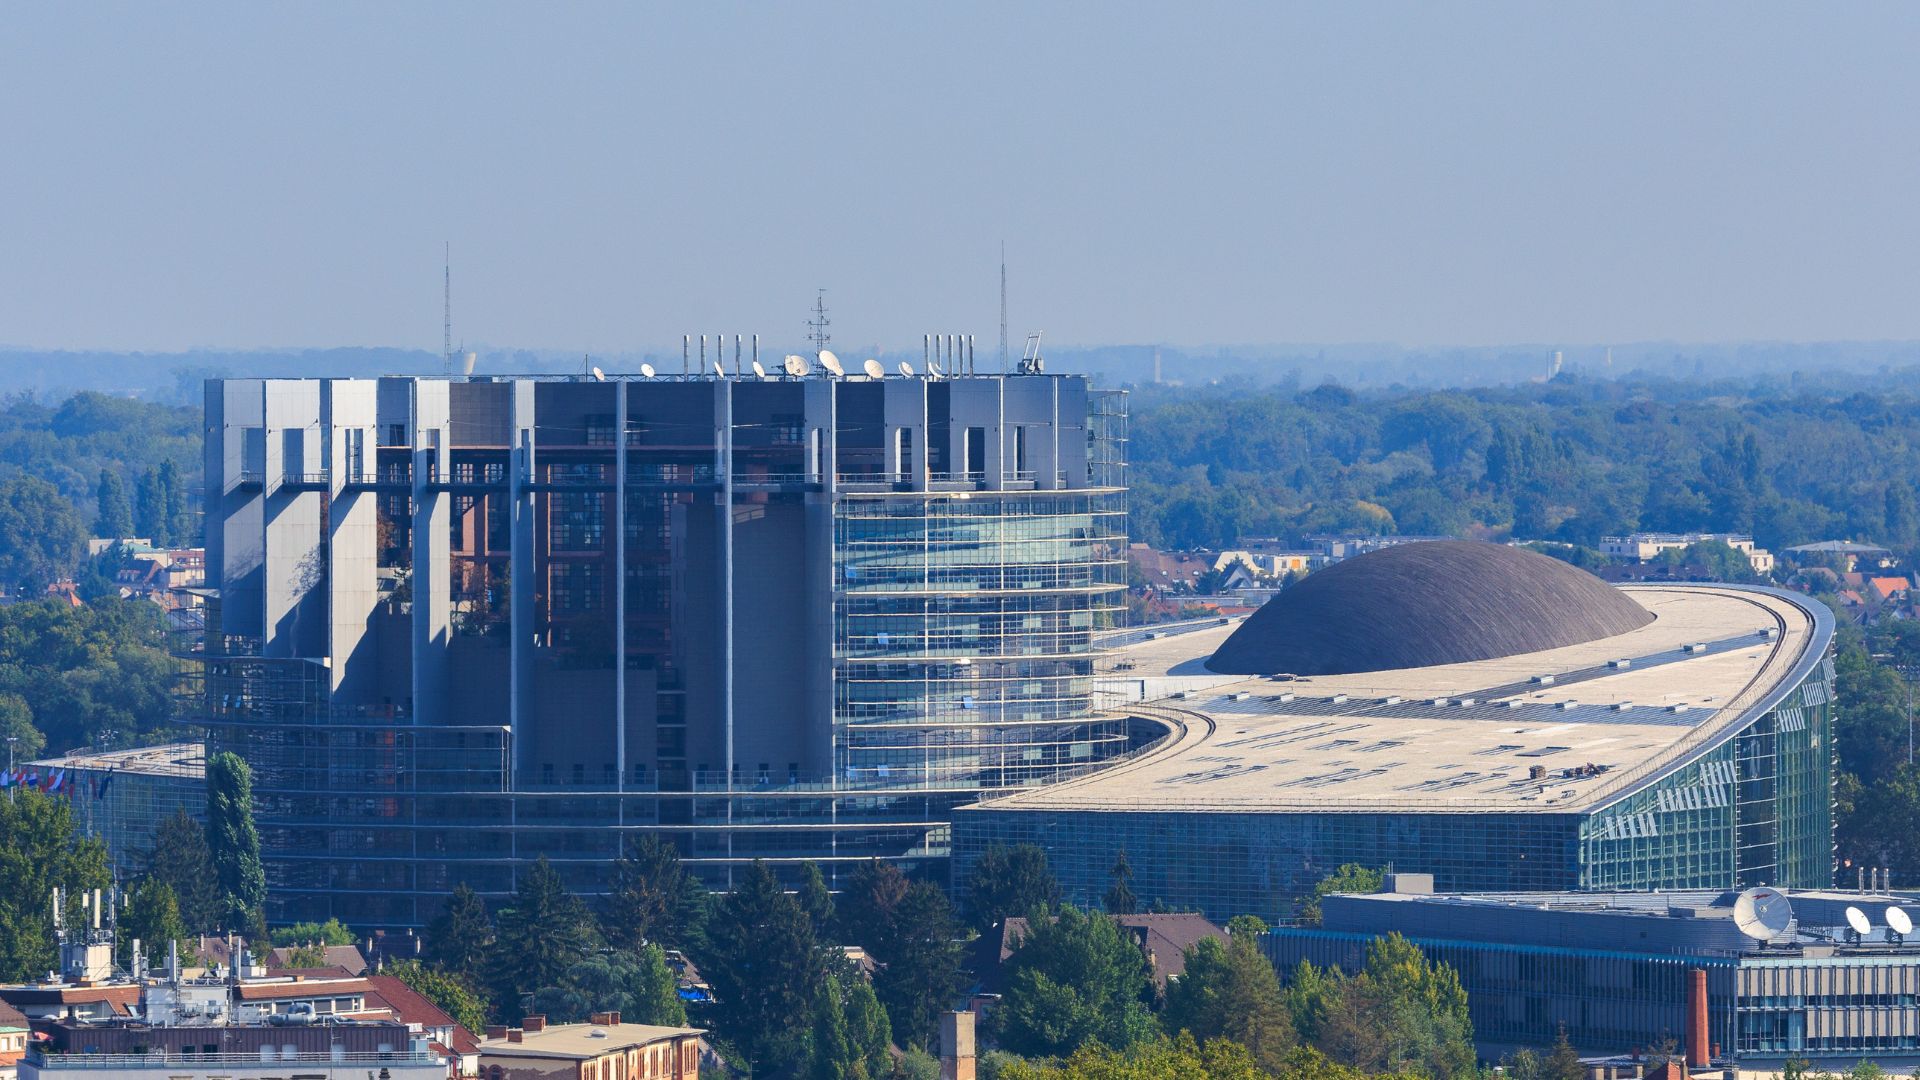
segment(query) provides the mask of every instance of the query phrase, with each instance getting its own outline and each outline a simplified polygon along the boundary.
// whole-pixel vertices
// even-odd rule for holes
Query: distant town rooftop
[[[1582,813],[1606,805],[1721,745],[1741,728],[1740,719],[1773,706],[1822,658],[1832,629],[1808,604],[1780,591],[1660,584],[1622,589],[1654,618],[1626,632],[1563,647],[1471,662],[1340,675],[1249,677],[1212,673],[1205,662],[1238,625],[1233,622],[1127,645],[1111,655],[1100,676],[1113,702],[1131,691],[1134,713],[1169,723],[1172,736],[1134,760],[1096,774],[978,804],[995,811],[1444,812]],[[1425,632],[1416,618],[1379,629],[1383,635]]]

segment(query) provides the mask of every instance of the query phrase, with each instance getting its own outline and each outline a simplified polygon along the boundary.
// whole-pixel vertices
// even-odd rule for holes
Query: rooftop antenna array
[[[1028,335],[1027,342],[1018,370],[1018,374],[1040,374],[1044,372],[1044,362],[1041,352],[1041,342],[1044,331],[1038,331]]]
[[[814,352],[819,353],[826,351],[831,342],[831,337],[828,331],[830,324],[824,304],[824,287],[817,290],[816,304],[813,316],[807,323],[809,330],[807,338]]]
[[[1741,892],[1734,905],[1733,920],[1741,933],[1763,944],[1789,930],[1793,916],[1791,905],[1783,893],[1768,888],[1755,888]]]
[[[863,363],[863,370],[869,379],[878,380],[884,378],[884,369],[877,359],[870,358]]]

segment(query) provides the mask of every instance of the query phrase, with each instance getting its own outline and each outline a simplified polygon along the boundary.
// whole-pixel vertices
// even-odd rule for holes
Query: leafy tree
[[[816,937],[823,942],[832,937],[835,912],[834,901],[818,865],[810,860],[801,865],[802,880],[797,893],[797,899],[813,926]]]
[[[165,620],[159,607],[147,601],[102,597],[79,609],[57,601],[45,600],[0,606],[0,691],[21,697],[52,751],[61,752],[76,746],[134,745],[164,731],[172,721],[173,666],[164,649]]]
[[[1135,913],[1139,902],[1131,887],[1133,873],[1124,850],[1119,852],[1109,874],[1112,882],[1104,897],[1104,908],[1109,914],[1126,915]]]
[[[658,946],[645,945],[636,952],[611,950],[584,958],[568,968],[556,985],[543,987],[533,993],[531,1012],[547,1016],[551,1022],[569,1023],[584,1022],[595,1012],[618,1011],[626,1022],[679,1026],[686,1024],[686,1011],[678,996],[677,981]]]
[[[148,878],[155,883],[165,885],[175,897],[182,922],[188,934],[196,935],[220,930],[225,909],[205,830],[181,808],[163,823],[157,832],[155,846],[146,859]]]
[[[169,459],[162,461],[159,467],[159,480],[163,499],[168,538],[170,543],[183,546],[194,546],[200,539],[189,512],[187,486],[174,462]]]
[[[148,538],[150,543],[163,548],[171,543],[170,521],[167,510],[167,496],[158,469],[147,468],[136,481],[133,511],[133,535]]]
[[[343,946],[355,944],[354,933],[334,918],[329,918],[325,923],[303,922],[276,929],[271,932],[271,941],[277,946],[316,944],[324,946]]]
[[[878,1080],[891,1074],[889,1051],[892,1039],[887,1017],[869,985],[856,977],[847,985],[830,975],[823,980],[814,997],[805,1066],[801,1075],[807,1080]]]
[[[60,886],[67,899],[65,919],[80,919],[80,892],[110,884],[105,848],[98,839],[83,839],[77,833],[69,800],[28,789],[0,801],[0,980],[19,983],[42,975],[57,965],[50,915],[53,889]]]
[[[495,927],[485,902],[464,881],[456,885],[446,906],[426,929],[425,954],[431,964],[473,985],[481,985],[487,973],[487,958],[495,940]]]
[[[863,946],[878,965],[872,985],[902,1041],[930,1045],[937,1033],[937,1020],[960,988],[961,947],[955,917],[945,892],[926,882],[910,882],[895,864],[874,860],[857,868],[840,902],[844,941]]]
[[[805,1051],[806,1029],[794,1030],[794,1018],[809,1015],[812,1002],[826,972],[810,919],[762,861],[755,862],[713,915],[700,965],[714,991],[717,1029],[755,1071],[783,1069],[797,1063]]]
[[[101,469],[96,492],[97,515],[94,526],[95,536],[106,538],[122,538],[132,536],[132,514],[123,483],[117,473],[107,469]]]
[[[1060,888],[1049,867],[1044,850],[1030,843],[1010,847],[994,845],[984,851],[974,865],[967,891],[971,921],[976,928],[982,930],[999,923],[1009,916],[1022,916],[1051,910],[1060,900]]]
[[[130,967],[133,956],[133,942],[139,940],[144,958],[154,963],[162,962],[167,955],[169,943],[179,943],[182,956],[190,956],[189,932],[182,918],[178,902],[171,886],[162,881],[146,878],[137,883],[128,893],[118,913],[118,955],[122,964]]]
[[[1152,1036],[1156,1029],[1146,1006],[1152,991],[1146,956],[1110,917],[1063,905],[1056,918],[1031,924],[1007,961],[1008,989],[996,1015],[1001,1045],[1019,1054],[1063,1055],[1092,1040],[1121,1049]]]
[[[48,585],[71,574],[84,553],[87,533],[72,505],[52,485],[31,476],[14,475],[0,479],[0,581],[13,587],[18,594],[30,597],[43,593]]]
[[[1296,1043],[1292,1020],[1275,970],[1258,948],[1256,935],[1235,933],[1229,939],[1205,938],[1186,951],[1184,976],[1168,984],[1166,1006],[1159,1019],[1171,1036],[1186,1031],[1202,1041],[1225,1037],[1246,1047],[1263,1070],[1277,1072]]]
[[[632,950],[649,941],[685,949],[698,949],[708,906],[705,891],[685,869],[675,846],[648,833],[629,845],[614,869],[610,889],[600,919],[611,944]]]
[[[381,974],[397,977],[410,988],[436,1005],[471,1033],[478,1034],[485,1030],[487,1018],[486,1006],[482,997],[467,981],[452,973],[427,966],[416,960],[411,959],[387,963],[381,970]]]
[[[250,769],[239,756],[231,752],[217,752],[207,760],[207,844],[222,898],[222,924],[226,930],[255,937],[264,937],[263,906],[266,896],[266,885],[260,857],[259,841],[253,818]]]
[[[591,914],[580,899],[568,891],[557,872],[543,855],[536,864],[522,872],[512,904],[500,913],[495,945],[490,954],[492,983],[498,1013],[516,1018],[525,1014],[521,1006],[525,998],[540,988],[559,985],[565,976],[599,941]]]
[[[1320,901],[1329,894],[1365,894],[1377,892],[1382,888],[1386,871],[1369,868],[1359,864],[1349,863],[1341,866],[1332,874],[1325,877],[1315,885],[1309,896],[1301,898],[1299,906],[1301,921],[1312,926],[1321,925]]]
[[[1369,1072],[1417,1072],[1445,1080],[1473,1073],[1476,1061],[1465,993],[1453,969],[1430,962],[1418,948],[1397,933],[1370,942],[1363,972],[1348,978],[1335,971],[1322,972],[1304,963],[1297,969],[1287,997],[1299,1033],[1333,1060]]]
[[[16,693],[0,693],[0,739],[10,740],[7,744],[14,758],[22,762],[37,757],[45,746],[45,737],[35,725],[31,708],[23,697]]]
[[[1192,1037],[1184,1035],[1174,1039],[1145,1042],[1124,1050],[1115,1050],[1099,1044],[1087,1044],[1057,1064],[1011,1060],[1002,1069],[998,1080],[1260,1080],[1264,1075],[1244,1047],[1219,1039],[1199,1046]],[[1287,1080],[1360,1080],[1359,1076],[1317,1071],[1286,1074]]]

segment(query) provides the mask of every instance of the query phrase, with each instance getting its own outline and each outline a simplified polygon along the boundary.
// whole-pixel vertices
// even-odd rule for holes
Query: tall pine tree
[[[857,869],[839,903],[846,942],[863,946],[878,964],[873,989],[891,1018],[894,1029],[904,1042],[932,1046],[938,1015],[949,1007],[959,987],[961,950],[955,917],[945,893],[926,882],[910,882],[895,864],[873,860]]]
[[[634,951],[649,942],[684,949],[695,949],[700,942],[708,904],[704,888],[685,870],[676,847],[650,833],[629,844],[614,868],[611,887],[601,909],[601,924],[610,945]]]
[[[807,1030],[794,1021],[807,1016],[825,976],[824,961],[816,942],[811,920],[763,862],[755,860],[733,892],[722,901],[709,925],[707,946],[699,965],[713,987],[718,1033],[747,1059],[755,1072],[784,1070],[798,1063],[805,1053]]]
[[[525,998],[537,989],[559,984],[569,969],[583,958],[599,942],[591,913],[579,898],[568,891],[557,872],[543,855],[536,865],[522,872],[512,904],[500,913],[492,960],[492,979],[497,1013],[514,1018],[522,1017]]]
[[[123,483],[118,475],[104,468],[100,471],[96,491],[96,517],[93,534],[98,537],[112,539],[124,538],[132,535],[133,525],[132,513]]]
[[[204,829],[181,808],[160,825],[154,847],[147,857],[147,874],[150,879],[168,886],[174,894],[182,921],[189,934],[215,933],[221,928],[224,910],[221,891]]]
[[[485,903],[464,881],[455,886],[448,903],[429,925],[426,932],[425,950],[427,959],[438,968],[463,979],[470,985],[480,985],[485,981],[487,956],[495,940],[494,925]]]

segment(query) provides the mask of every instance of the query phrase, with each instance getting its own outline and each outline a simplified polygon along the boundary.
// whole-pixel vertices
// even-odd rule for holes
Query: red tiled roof
[[[112,1006],[113,1010],[122,1015],[132,1015],[132,1008],[139,1003],[140,988],[132,986],[117,985],[113,986],[24,986],[5,988],[4,995],[9,1002],[26,1005],[45,1004],[84,1004],[104,1002]]]
[[[29,1022],[27,1017],[5,1001],[0,999],[0,1026],[20,1028],[29,1028]]]
[[[371,989],[368,980],[355,978],[341,979],[304,979],[287,983],[254,983],[242,982],[237,989],[237,995],[242,1001],[303,999],[334,995],[364,994]]]
[[[368,978],[374,992],[368,999],[369,1005],[379,1002],[389,1007],[401,1022],[427,1029],[450,1028],[452,1041],[457,1051],[466,1054],[478,1053],[478,1039],[436,1004],[409,986],[397,976],[375,975]]]

